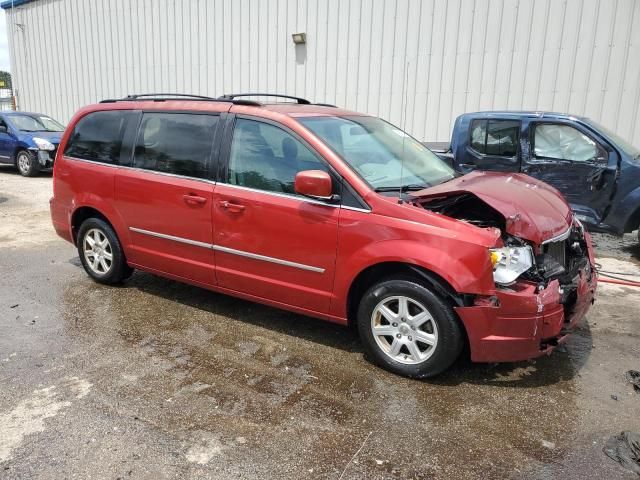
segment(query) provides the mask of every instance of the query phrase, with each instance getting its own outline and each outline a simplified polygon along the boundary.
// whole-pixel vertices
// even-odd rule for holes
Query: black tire
[[[27,177],[33,177],[37,175],[40,171],[40,166],[37,159],[36,155],[31,152],[27,150],[19,150],[16,155],[15,165],[18,171],[22,176]]]
[[[127,264],[126,259],[119,240],[114,230],[108,223],[101,219],[92,217],[84,221],[79,229],[77,239],[77,246],[78,252],[82,265],[89,276],[98,283],[113,285],[111,284],[117,284],[130,277],[134,270]],[[89,241],[87,237],[94,239],[97,234],[101,238],[106,238],[109,248],[102,248],[102,253],[110,254],[111,259],[109,264],[107,257],[102,258],[105,263],[99,262],[96,269],[90,264],[90,260],[96,260],[96,253],[85,254],[89,251]],[[103,269],[104,265],[108,265],[108,269]]]
[[[418,281],[411,279],[397,278],[384,280],[370,288],[363,296],[359,305],[357,321],[359,333],[366,352],[377,365],[394,373],[411,378],[422,378],[433,377],[450,367],[459,356],[464,346],[464,339],[460,324],[452,308],[437,295]],[[396,296],[407,297],[412,301],[425,307],[431,317],[429,330],[437,332],[437,340],[433,348],[422,343],[426,359],[413,364],[409,364],[394,360],[377,342],[372,330],[374,311],[378,305],[390,298]],[[413,339],[410,332],[399,334],[402,341]],[[402,347],[400,354],[406,358],[409,351],[408,347]],[[384,337],[387,343],[393,336]],[[425,328],[419,325],[419,329]]]

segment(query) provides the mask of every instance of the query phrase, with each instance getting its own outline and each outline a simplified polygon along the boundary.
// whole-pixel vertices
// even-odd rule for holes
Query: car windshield
[[[455,175],[454,171],[432,152],[411,136],[380,118],[365,116],[347,116],[343,117],[323,116],[298,118],[299,122],[320,138],[338,154],[373,188],[379,191],[405,190],[413,190],[435,185],[452,179]]]
[[[17,129],[21,131],[30,132],[44,131],[51,132],[61,132],[65,129],[61,124],[49,117],[41,115],[11,115],[9,118],[10,123]]]
[[[591,126],[595,129],[602,132],[607,136],[615,143],[617,147],[623,150],[626,154],[631,156],[636,157],[640,156],[640,149],[632,145],[625,140],[621,137],[605,127],[589,119],[586,119],[586,123]]]

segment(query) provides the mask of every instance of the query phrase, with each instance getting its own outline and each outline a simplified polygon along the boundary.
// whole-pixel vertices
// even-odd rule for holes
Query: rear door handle
[[[187,204],[194,205],[202,205],[206,203],[207,199],[204,197],[199,196],[194,194],[185,194],[184,196],[183,194],[183,199]]]
[[[226,200],[219,201],[220,208],[226,209],[231,212],[240,212],[244,211],[246,207],[243,205],[238,204],[230,202]]]

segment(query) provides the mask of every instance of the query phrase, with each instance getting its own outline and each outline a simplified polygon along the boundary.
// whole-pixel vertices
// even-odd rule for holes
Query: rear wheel
[[[89,218],[82,223],[78,232],[77,247],[81,262],[86,272],[97,282],[107,284],[116,284],[129,277],[133,272],[132,268],[128,266],[120,243],[115,232],[109,224],[100,218]]]
[[[23,176],[28,177],[32,177],[37,175],[40,170],[40,166],[37,159],[35,155],[30,152],[26,150],[22,150],[17,153],[16,160],[16,166],[19,172]]]
[[[376,284],[365,293],[361,301],[358,313],[358,329],[366,350],[375,362],[382,367],[397,374],[410,377],[422,378],[434,376],[447,369],[458,357],[463,347],[463,337],[459,323],[451,307],[425,286],[413,280],[403,279],[390,279]]]

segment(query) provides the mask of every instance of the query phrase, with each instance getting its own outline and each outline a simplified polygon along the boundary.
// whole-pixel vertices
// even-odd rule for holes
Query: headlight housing
[[[37,137],[34,137],[33,140],[36,145],[40,150],[44,150],[51,151],[55,149],[55,146],[50,142],[48,140]]]
[[[525,246],[523,247],[506,247],[490,249],[490,256],[493,267],[493,275],[495,283],[500,284],[509,284],[513,282],[523,273],[530,269],[533,265],[533,253],[531,247]]]

